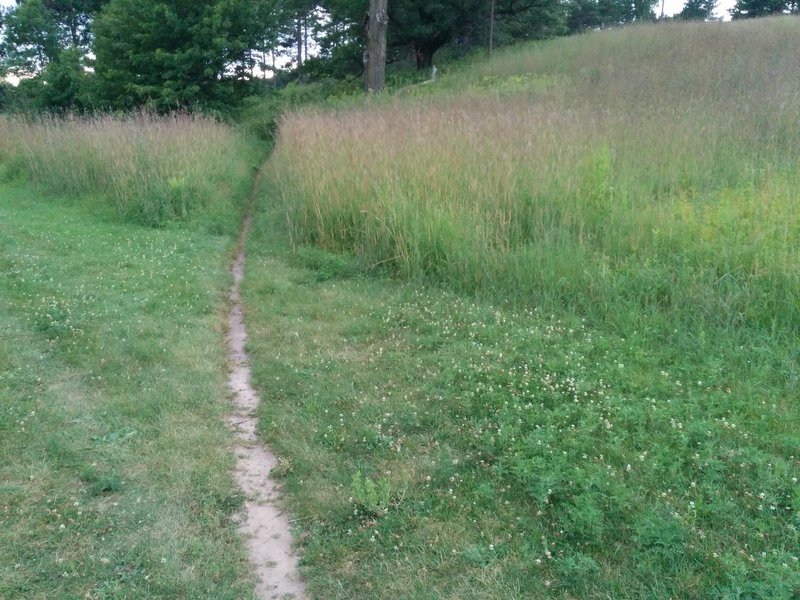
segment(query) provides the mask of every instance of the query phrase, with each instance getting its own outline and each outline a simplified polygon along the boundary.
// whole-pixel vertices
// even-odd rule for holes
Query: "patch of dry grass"
[[[255,155],[251,145],[237,132],[228,126],[201,116],[175,115],[164,117],[139,114],[129,117],[61,118],[9,119],[0,122],[0,164],[7,176],[24,175],[43,187],[59,193],[99,195],[110,201],[126,220],[156,226],[201,213],[212,213],[216,218],[215,227],[220,228],[227,212],[237,219],[236,202],[245,196]]]

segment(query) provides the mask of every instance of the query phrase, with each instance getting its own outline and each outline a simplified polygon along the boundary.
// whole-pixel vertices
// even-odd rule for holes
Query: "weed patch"
[[[521,305],[566,309],[597,319],[616,319],[621,328],[640,327],[639,314],[657,312],[686,328],[711,321],[725,328],[745,322],[797,332],[800,222],[794,209],[800,106],[796,86],[800,74],[783,51],[796,36],[796,19],[724,24],[675,24],[617,30],[510,49],[438,82],[422,95],[354,102],[351,109],[307,109],[288,114],[282,121],[271,169],[297,245],[312,244],[331,252],[355,254],[365,268],[379,266],[401,277]],[[699,51],[708,62],[695,60]]]

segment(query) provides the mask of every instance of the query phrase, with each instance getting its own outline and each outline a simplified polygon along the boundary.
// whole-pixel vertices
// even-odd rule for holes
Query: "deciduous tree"
[[[62,38],[66,39],[69,45],[85,49],[89,48],[91,40],[91,23],[94,16],[109,0],[43,0],[43,4],[53,14],[58,25],[61,30]]]
[[[0,44],[0,51],[5,69],[14,74],[31,76],[39,72],[50,62],[55,59],[66,44],[54,14],[44,4],[43,0],[25,0],[16,7],[5,13],[3,20],[3,38]]]
[[[60,53],[68,47],[75,47],[87,53],[91,48],[91,24],[93,16],[108,0],[18,0],[17,6],[10,8],[1,17],[3,34],[0,46],[0,60],[7,70],[19,75],[32,76],[40,72],[51,62],[57,59]]]

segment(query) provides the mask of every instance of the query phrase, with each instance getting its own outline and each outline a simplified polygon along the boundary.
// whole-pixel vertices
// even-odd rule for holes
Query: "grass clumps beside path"
[[[318,598],[481,598],[795,598],[800,591],[800,437],[798,433],[798,349],[793,337],[774,338],[759,328],[714,332],[665,329],[656,322],[623,333],[611,323],[592,322],[568,311],[553,313],[470,300],[439,291],[357,277],[352,260],[318,251],[289,252],[279,244],[281,216],[274,208],[257,218],[251,238],[245,296],[255,380],[263,393],[262,434],[281,457],[280,471],[303,536],[309,590]]]
[[[0,187],[0,533],[0,598],[198,598],[239,600],[253,596],[245,554],[229,517],[243,502],[232,478],[233,459],[223,418],[227,409],[226,366],[220,310],[229,281],[227,252],[232,240],[194,228],[153,229],[121,224],[111,207],[99,211],[96,199],[43,198],[29,186]]]
[[[249,193],[253,166],[258,162],[257,152],[250,141],[231,127],[197,115],[175,115],[162,117],[140,114],[124,118],[108,117],[66,119],[42,117],[26,120],[18,118],[0,119],[0,180],[23,176],[49,192],[73,195],[97,195],[112,205],[125,221],[152,226],[163,226],[175,220],[199,220],[213,233],[235,234],[241,220],[240,200]]]

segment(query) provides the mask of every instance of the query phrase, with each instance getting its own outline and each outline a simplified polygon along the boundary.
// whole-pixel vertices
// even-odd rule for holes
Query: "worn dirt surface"
[[[234,395],[234,408],[225,420],[237,437],[235,479],[247,497],[245,508],[239,516],[238,529],[246,540],[250,560],[257,576],[256,592],[259,599],[291,599],[300,600],[305,598],[304,586],[298,574],[298,560],[293,550],[290,518],[279,507],[280,486],[269,474],[277,464],[277,458],[259,442],[256,434],[257,422],[256,411],[261,400],[252,385],[249,359],[245,349],[247,337],[244,321],[240,289],[245,267],[245,245],[251,222],[249,213],[243,225],[236,257],[232,265],[233,283],[230,294],[230,308],[227,339],[232,370],[229,377],[229,385]]]

